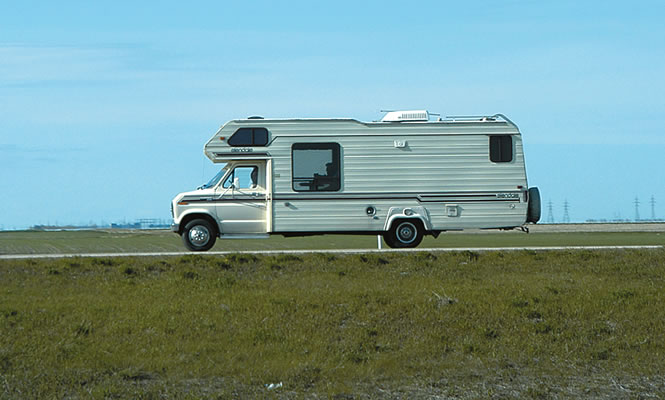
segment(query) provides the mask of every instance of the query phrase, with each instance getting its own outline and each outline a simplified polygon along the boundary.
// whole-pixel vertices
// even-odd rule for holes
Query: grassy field
[[[0,254],[92,253],[155,252],[163,251],[178,252],[186,250],[180,239],[176,234],[166,231],[64,231],[54,232],[32,231],[20,231],[16,232],[0,232]],[[555,233],[544,232],[527,234],[515,231],[501,232],[494,231],[486,233],[444,233],[438,238],[426,237],[419,248],[434,248],[538,246],[591,245],[665,245],[665,232],[577,232]],[[326,235],[295,238],[286,238],[279,236],[273,236],[268,239],[238,240],[218,240],[212,251],[280,250],[285,249],[359,249],[377,248],[377,236]]]
[[[665,394],[665,250],[647,250],[455,253],[373,254],[364,255],[192,256],[157,258],[75,258],[52,260],[0,260],[0,398],[287,398],[318,397],[342,399],[389,398],[663,398]],[[270,391],[265,385],[282,382],[283,386]]]

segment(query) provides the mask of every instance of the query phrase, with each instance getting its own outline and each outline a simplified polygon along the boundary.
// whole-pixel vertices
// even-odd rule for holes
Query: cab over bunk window
[[[296,143],[292,145],[292,185],[294,191],[337,191],[341,188],[340,154],[340,146],[336,143]]]
[[[267,129],[263,128],[239,128],[228,140],[228,144],[231,146],[266,146],[268,143],[268,133]]]
[[[513,159],[513,146],[512,137],[509,135],[490,135],[489,138],[490,157],[490,161],[495,162],[511,162]]]

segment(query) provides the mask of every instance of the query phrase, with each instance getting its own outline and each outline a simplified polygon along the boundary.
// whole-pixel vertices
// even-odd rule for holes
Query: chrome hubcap
[[[208,243],[210,238],[210,234],[208,230],[205,226],[197,225],[190,229],[189,234],[189,239],[191,243],[198,246],[202,246]]]
[[[397,230],[397,238],[400,242],[408,244],[414,241],[416,237],[417,227],[416,229],[415,225],[409,222],[405,222],[400,224]]]

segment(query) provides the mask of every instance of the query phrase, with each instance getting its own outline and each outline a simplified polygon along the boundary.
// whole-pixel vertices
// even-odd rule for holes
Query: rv
[[[229,121],[220,128],[205,145],[204,153],[212,162],[223,166],[211,180],[196,190],[178,194],[172,201],[173,231],[181,236],[186,247],[193,251],[209,250],[218,238],[266,238],[270,235],[299,236],[318,234],[362,234],[381,235],[388,246],[395,248],[417,247],[424,235],[438,236],[441,232],[473,228],[488,229],[527,229],[527,223],[536,223],[540,217],[540,197],[537,187],[528,188],[521,134],[517,126],[503,115],[435,118],[425,110],[387,112],[379,122],[363,122],[353,119],[267,119],[256,117]]]

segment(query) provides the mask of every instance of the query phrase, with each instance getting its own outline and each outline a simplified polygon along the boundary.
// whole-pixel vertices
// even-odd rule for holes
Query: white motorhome
[[[211,181],[195,190],[178,194],[172,201],[173,231],[181,235],[187,249],[204,252],[214,245],[216,238],[257,238],[271,235],[298,236],[333,233],[382,235],[389,247],[416,247],[425,234],[436,236],[443,231],[473,228],[526,229],[525,224],[538,222],[540,215],[540,196],[537,188],[528,188],[521,136],[517,126],[501,114],[490,116],[433,118],[426,110],[389,112],[378,122],[362,122],[352,119],[267,119],[256,117],[229,121],[221,127],[205,145],[204,153],[213,163],[224,165]]]

